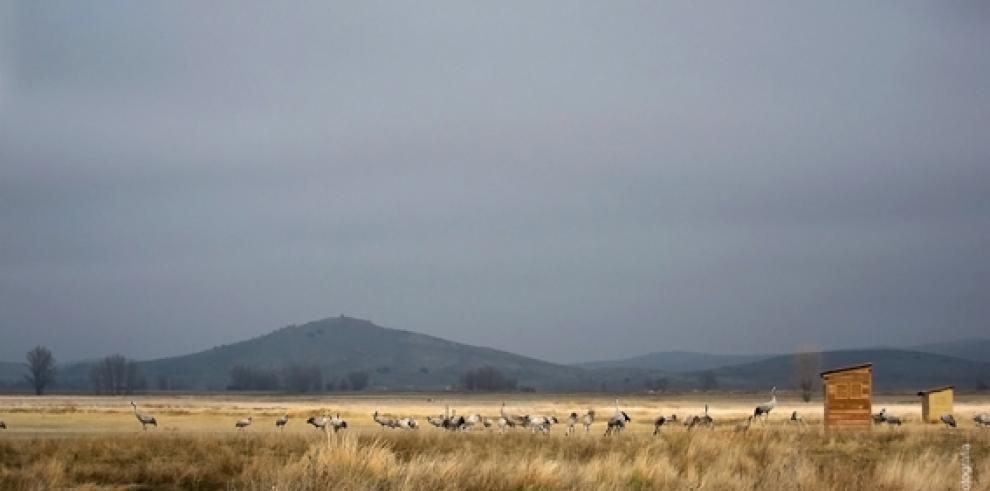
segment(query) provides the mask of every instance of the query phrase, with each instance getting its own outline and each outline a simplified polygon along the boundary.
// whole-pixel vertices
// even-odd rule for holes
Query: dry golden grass
[[[142,433],[124,398],[0,398],[0,417],[12,428],[0,434],[0,490],[89,489],[242,489],[246,490],[403,489],[557,489],[848,490],[961,490],[960,449],[969,442],[974,490],[990,490],[990,430],[975,428],[968,419],[955,431],[921,423],[912,397],[890,398],[877,402],[910,421],[901,428],[878,428],[862,434],[826,434],[816,422],[822,415],[816,404],[782,405],[769,425],[754,424],[746,434],[733,432],[734,423],[742,419],[761,396],[721,396],[708,400],[719,426],[714,430],[664,427],[661,437],[652,437],[652,418],[659,415],[700,413],[704,403],[696,397],[623,399],[622,404],[634,421],[619,437],[603,438],[604,420],[611,412],[609,399],[586,396],[535,396],[506,401],[513,412],[558,415],[594,407],[600,416],[591,433],[565,437],[558,427],[547,437],[519,430],[504,434],[483,430],[461,433],[446,432],[426,425],[423,416],[441,412],[446,401],[461,414],[474,412],[497,415],[500,397],[464,397],[441,402],[426,401],[427,396],[389,396],[376,397],[300,398],[192,397],[141,400],[143,410],[159,418],[162,427]],[[306,416],[339,410],[352,428],[333,439],[304,424]],[[417,431],[380,430],[369,417],[375,408],[398,415],[418,417],[425,427]],[[990,408],[986,401],[969,399],[956,403],[959,420]],[[792,427],[784,418],[796,407],[810,423],[802,428]],[[256,424],[240,434],[233,429],[234,419],[253,414]],[[286,411],[292,419],[285,433],[274,432],[273,419]]]

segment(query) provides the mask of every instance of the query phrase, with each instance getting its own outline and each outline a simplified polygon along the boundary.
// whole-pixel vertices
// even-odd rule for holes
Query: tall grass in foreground
[[[325,440],[321,435],[179,435],[155,434],[84,438],[0,441],[0,490],[78,489],[237,489],[265,491],[400,489],[414,490],[509,489],[686,489],[709,490],[960,490],[960,449],[963,442],[970,441],[974,491],[989,489],[988,432],[976,430],[944,431],[878,431],[862,434],[828,435],[817,429],[770,428],[737,435],[724,429],[687,432],[678,428],[657,438],[631,433],[607,440],[596,435],[542,437],[522,432],[500,435],[489,433],[453,434],[427,429],[407,433],[367,431]]]

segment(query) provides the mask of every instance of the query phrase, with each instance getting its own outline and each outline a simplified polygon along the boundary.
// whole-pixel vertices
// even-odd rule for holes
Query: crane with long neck
[[[142,426],[142,430],[146,430],[148,425],[153,426],[157,428],[157,422],[156,418],[150,415],[139,412],[138,408],[135,402],[131,401],[130,403],[133,407],[134,412],[136,419],[140,422]]]

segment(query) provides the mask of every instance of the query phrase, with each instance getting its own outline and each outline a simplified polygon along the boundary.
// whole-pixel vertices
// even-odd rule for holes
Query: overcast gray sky
[[[260,334],[280,326],[345,313],[386,325],[559,361],[601,359],[671,349],[735,352],[778,351],[810,343],[829,348],[985,336],[990,318],[990,9],[985,2],[398,2],[94,2],[31,1],[0,2],[0,359],[17,360],[34,344],[48,345],[62,361],[119,352],[141,358],[184,353]]]

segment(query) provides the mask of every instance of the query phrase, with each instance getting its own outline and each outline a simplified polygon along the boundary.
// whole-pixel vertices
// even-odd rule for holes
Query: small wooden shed
[[[822,372],[821,377],[823,381],[824,421],[826,429],[838,429],[867,430],[871,428],[872,396],[872,362],[858,365],[838,368]]]
[[[922,399],[922,420],[931,423],[938,423],[941,415],[953,413],[953,400],[954,386],[944,386],[933,388],[928,390],[917,392]]]

